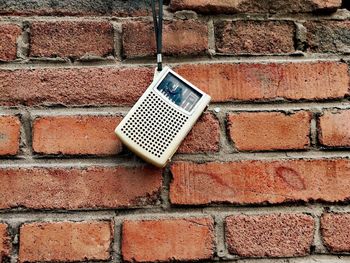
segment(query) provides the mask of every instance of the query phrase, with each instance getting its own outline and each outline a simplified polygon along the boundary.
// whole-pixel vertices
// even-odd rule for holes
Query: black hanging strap
[[[158,65],[157,70],[160,71],[162,70],[162,36],[163,18],[163,0],[158,0],[158,6],[159,4],[158,11],[158,19],[157,17],[157,13],[155,0],[152,0],[152,9],[154,25],[155,34],[157,47],[157,63]]]

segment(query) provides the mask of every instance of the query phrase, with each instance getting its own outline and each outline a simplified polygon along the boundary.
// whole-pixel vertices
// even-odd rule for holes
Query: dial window
[[[159,91],[173,103],[189,112],[191,112],[203,95],[169,72],[167,75],[158,86],[157,89]]]

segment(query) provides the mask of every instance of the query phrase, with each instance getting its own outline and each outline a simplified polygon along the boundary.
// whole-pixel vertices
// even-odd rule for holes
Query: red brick
[[[340,52],[350,53],[350,41],[349,37],[350,33],[350,21],[312,21],[304,24],[307,29],[307,47],[308,51],[313,52],[320,52],[318,53],[327,52],[335,53]]]
[[[234,1],[214,0],[172,0],[170,3],[170,7],[173,11],[182,10],[193,10],[197,12],[206,13],[231,13],[248,12],[247,8],[243,9],[241,6],[241,1]],[[253,9],[253,13],[258,11]],[[246,2],[248,1],[243,1]]]
[[[349,80],[348,67],[346,63],[331,62],[305,62],[303,63],[271,63],[257,64],[253,63],[231,64],[204,64],[182,65],[175,68],[177,72],[204,91],[211,95],[214,102],[221,102],[237,100],[247,101],[276,100],[280,99],[299,100],[303,99],[310,100],[316,100],[342,98],[349,93]]]
[[[113,28],[111,24],[107,22],[75,21],[60,21],[58,22],[32,22],[30,30],[30,56],[37,57],[81,57],[85,55],[98,56],[102,57],[110,55],[113,53],[113,41],[114,37]]]
[[[171,167],[171,171],[173,178],[170,189],[170,198],[172,204],[195,205],[218,203],[245,204],[278,204],[288,202],[310,201],[343,202],[349,200],[350,196],[349,188],[350,186],[350,161],[345,159],[331,159],[309,160],[302,160],[255,161],[219,162],[215,162],[200,164],[188,162],[176,162]]]
[[[122,249],[123,259],[129,262],[141,262],[186,261],[210,259],[213,255],[214,240],[213,227],[213,220],[206,218],[186,218],[182,219],[168,219],[136,221],[125,221],[122,230]]]
[[[85,209],[134,207],[151,205],[155,205],[159,200],[159,195],[162,185],[162,176],[161,171],[154,168],[146,167],[122,167],[94,167],[78,169],[79,168],[4,168],[0,169],[0,209],[9,209],[19,207],[37,209]]]
[[[291,21],[221,21],[215,24],[215,28],[216,48],[219,53],[232,54],[267,54],[290,53],[295,51],[294,46],[295,24]]]
[[[288,13],[309,12],[322,10],[333,11],[342,6],[342,0],[332,0],[328,1],[320,0],[309,0],[305,1],[301,0],[293,1],[286,0],[278,1],[267,1],[245,0],[236,1],[218,0],[171,0],[170,6],[172,10],[179,10],[188,9],[203,13],[269,13],[267,12],[276,13]]]
[[[316,62],[306,63],[278,63],[256,64],[251,63],[239,64],[223,64],[219,63],[207,64],[193,64],[177,66],[175,70],[204,91],[208,92],[213,98],[213,102],[220,102],[238,100],[249,101],[258,100],[273,100],[282,99],[299,100],[303,99],[314,100],[342,98],[349,93],[349,82],[348,67],[346,63],[334,62]],[[6,106],[21,105],[55,105],[59,104],[68,105],[133,105],[142,94],[151,82],[153,78],[154,69],[143,67],[121,68],[108,67],[102,68],[60,68],[4,70],[0,70],[0,89],[2,93],[0,100],[0,105]]]
[[[6,262],[5,259],[10,256],[12,246],[11,245],[11,241],[8,230],[8,225],[6,224],[0,224],[0,262]]]
[[[244,257],[287,257],[304,256],[310,253],[310,248],[312,244],[315,224],[314,219],[310,216],[302,214],[269,214],[265,215],[241,215],[231,216],[226,219],[226,238],[229,252]]]
[[[17,154],[19,150],[20,136],[20,126],[21,126],[19,118],[15,116],[0,116],[0,155],[15,155]]]
[[[311,116],[310,112],[302,111],[290,114],[286,114],[281,112],[243,112],[231,114],[228,117],[228,122],[230,137],[238,150],[245,151],[277,150],[298,149],[306,149],[310,143],[310,137],[309,139]]]
[[[120,122],[123,117],[105,116],[56,116],[54,117],[41,117],[34,120],[33,125],[33,148],[36,153],[51,154],[56,154],[79,155],[85,154],[106,155],[111,155],[120,153],[122,149],[122,144],[117,138],[114,132],[115,128]]]
[[[19,262],[55,261],[68,262],[75,261],[98,260],[106,260],[110,259],[110,247],[112,243],[113,235],[113,227],[111,222],[107,221],[87,221],[83,222],[44,222],[27,224],[21,225],[20,231]]]
[[[206,24],[195,20],[177,20],[179,21],[165,22],[163,30],[163,52],[167,55],[193,55],[206,53],[208,46],[208,29]],[[128,22],[123,25],[123,39],[124,55],[129,58],[132,57],[141,57],[154,55],[156,52],[156,47],[153,23],[140,21],[136,22]]]
[[[321,144],[325,146],[336,147],[350,147],[350,110],[333,110],[335,111],[328,110],[330,111],[325,111],[318,121],[319,133],[319,140]]]
[[[310,1],[315,7],[316,10],[335,10],[341,7],[342,7],[342,1],[340,0],[326,0],[328,1],[320,0],[314,0]]]
[[[209,113],[205,113],[199,120],[192,129],[178,149],[178,152],[183,153],[188,153],[209,152],[215,152],[219,151],[220,132],[220,128],[218,120],[213,115]]]
[[[324,243],[328,250],[333,253],[342,252],[350,252],[350,245],[349,241],[350,235],[350,213],[324,213],[321,218],[321,231]]]
[[[19,26],[10,24],[3,24],[5,25],[0,25],[0,61],[8,61],[15,60],[17,57],[17,40],[21,33],[21,29]]]
[[[17,105],[27,105],[31,106],[38,105],[118,105],[133,105],[143,93],[152,81],[154,72],[153,68],[138,67],[132,68],[125,68],[107,67],[103,68],[93,67],[89,68],[56,68],[36,69],[0,70],[0,88],[1,94],[0,101],[0,105],[10,106]]]
[[[99,0],[62,0],[58,1],[46,0],[35,1],[21,0],[8,0],[4,1],[0,1],[0,14],[14,16],[19,15],[23,16],[24,15],[32,16],[36,15],[49,16],[124,16],[144,16],[150,14],[150,5],[148,1],[135,1],[115,0],[111,1]]]

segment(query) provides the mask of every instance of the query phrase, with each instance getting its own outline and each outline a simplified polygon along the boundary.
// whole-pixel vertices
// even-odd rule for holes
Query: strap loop
[[[157,65],[157,70],[160,71],[162,70],[162,38],[163,18],[163,0],[158,0],[158,19],[157,16],[156,5],[155,0],[152,0],[152,10],[154,26],[156,40],[157,46],[157,61],[158,67]]]

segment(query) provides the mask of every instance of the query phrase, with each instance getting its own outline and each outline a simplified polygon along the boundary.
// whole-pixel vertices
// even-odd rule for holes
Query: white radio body
[[[158,167],[164,167],[171,159],[183,140],[189,132],[208,105],[212,98],[173,71],[169,67],[165,67],[162,71],[156,75],[152,83],[118,126],[115,131],[118,137],[130,150],[143,159]]]

